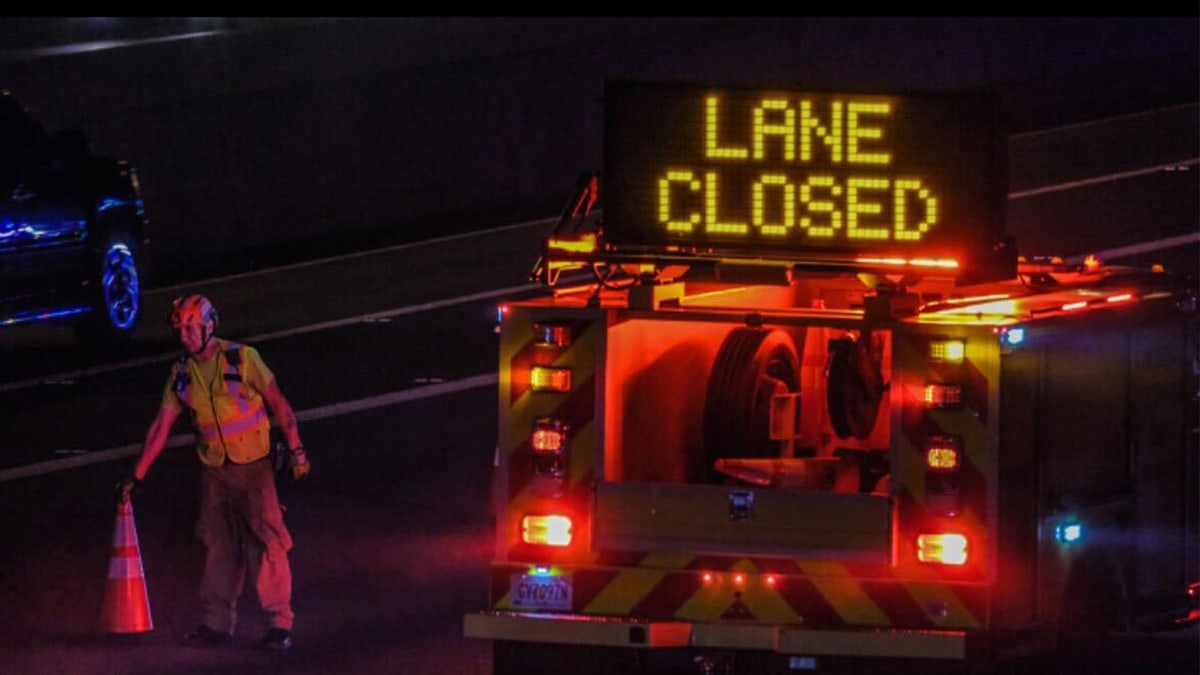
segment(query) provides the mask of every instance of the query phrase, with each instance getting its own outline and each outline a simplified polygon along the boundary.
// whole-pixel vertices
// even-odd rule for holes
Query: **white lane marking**
[[[1121,120],[1128,120],[1141,117],[1157,116],[1169,111],[1196,108],[1197,103],[1186,103],[1167,107],[1113,116],[1055,127],[1012,134],[1008,136],[1009,140],[1016,139],[1024,139],[1053,134],[1068,130],[1076,130],[1089,127],[1100,126]]]
[[[1101,184],[1138,176],[1179,170],[1185,167],[1200,164],[1200,158],[1191,158],[1175,162],[1167,163],[1139,169],[1093,177],[1079,180],[1055,184],[1027,190],[1011,192],[1007,195],[1009,200],[1015,200],[1048,193],[1062,191],[1086,186]]]
[[[348,325],[426,311],[518,293],[542,289],[541,284],[527,284],[440,300],[336,320],[319,323],[237,339],[237,341],[254,344],[284,337],[336,328]],[[52,374],[1,384],[0,392],[12,391],[48,383],[76,379],[151,364],[175,360],[183,353],[178,350],[114,363],[101,365],[79,370]]]
[[[174,359],[179,357],[182,352],[175,351],[168,353],[148,356],[90,368],[48,375],[0,384],[0,392],[13,391],[44,384],[65,384],[67,380],[72,380],[82,377],[125,369]]]
[[[497,290],[481,292],[444,300],[435,301],[343,319],[330,321],[248,337],[238,341],[249,343],[260,342],[307,333],[331,329],[358,323],[378,321],[408,314],[442,308],[454,305],[489,299],[499,296],[542,289],[542,285],[530,283],[520,286],[515,286]]]
[[[431,245],[439,244],[462,239],[536,226],[546,226],[557,220],[556,217],[541,220],[522,222],[478,231],[448,235],[443,237],[406,243],[378,249],[356,252],[252,271],[171,286],[151,289],[155,292],[162,292],[193,288],[202,285],[209,285],[283,271],[288,271],[350,260],[357,258]]]
[[[495,385],[499,381],[496,373],[485,373],[456,380],[391,392],[366,398],[327,405],[296,412],[298,421],[312,421],[384,407],[406,402],[429,398],[471,389]],[[137,442],[109,449],[66,458],[41,462],[8,469],[0,470],[0,482],[15,480],[139,455],[143,443]],[[165,444],[166,449],[192,445],[194,439],[191,433],[172,435]]]
[[[1125,257],[1142,253],[1147,253],[1196,243],[1200,243],[1200,232],[1191,234],[1181,235],[1172,237],[1094,252],[1090,254],[1103,261]],[[1081,254],[1064,259],[1066,263],[1071,264],[1082,263],[1088,254]]]

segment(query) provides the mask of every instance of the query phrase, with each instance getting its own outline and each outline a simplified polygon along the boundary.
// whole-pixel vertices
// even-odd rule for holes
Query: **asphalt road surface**
[[[0,500],[5,544],[0,555],[0,673],[220,673],[245,671],[301,673],[490,673],[490,643],[461,637],[462,614],[483,604],[492,545],[488,482],[495,444],[496,304],[538,290],[525,280],[549,222],[541,221],[466,239],[458,238],[152,292],[146,297],[147,319],[132,348],[108,355],[75,343],[66,327],[37,326],[3,335],[0,377]],[[112,486],[131,470],[144,430],[156,410],[170,362],[178,353],[161,319],[172,296],[196,290],[212,296],[221,316],[220,335],[257,345],[297,412],[314,472],[300,483],[284,481],[279,488],[293,538],[295,648],[288,653],[268,653],[254,648],[265,629],[251,591],[245,596],[234,644],[214,650],[179,648],[177,639],[197,623],[195,592],[204,552],[192,531],[197,511],[197,471],[186,422],[177,423],[171,441],[132,502],[155,630],[136,636],[110,636],[97,630],[115,519]]]
[[[503,300],[541,292],[525,280],[549,221],[148,292],[146,320],[133,346],[113,354],[75,343],[65,327],[31,326],[0,335],[0,534],[0,673],[409,673],[482,674],[491,672],[491,644],[461,637],[462,614],[482,607],[493,543],[488,486],[496,432],[496,307]],[[129,473],[177,349],[160,318],[174,295],[194,290],[212,296],[221,314],[220,335],[256,344],[294,406],[314,469],[304,481],[279,486],[293,538],[295,648],[280,654],[255,648],[265,628],[251,592],[244,596],[234,643],[217,649],[180,648],[178,638],[197,623],[196,590],[203,548],[192,532],[197,510],[197,472],[186,423],[177,423],[172,439],[133,501],[155,630],[135,636],[105,635],[98,626],[114,523],[113,485]],[[1196,630],[1161,635],[1120,637],[1114,644],[1114,672],[1196,673],[1200,659]]]

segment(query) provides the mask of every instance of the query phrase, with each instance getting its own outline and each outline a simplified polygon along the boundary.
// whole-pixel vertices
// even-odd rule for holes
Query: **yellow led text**
[[[724,235],[746,235],[753,228],[764,237],[775,239],[799,233],[812,239],[832,239],[836,237],[862,241],[918,241],[938,220],[938,200],[919,179],[905,178],[892,180],[885,177],[859,176],[840,177],[828,174],[811,174],[798,180],[781,173],[762,173],[749,184],[749,212],[738,217],[724,212],[722,207],[725,188],[717,171],[699,172],[682,168],[672,168],[658,182],[658,220],[671,232],[694,233],[698,225],[705,234]]]
[[[886,102],[835,99],[830,102],[827,116],[821,117],[812,100],[802,99],[794,103],[786,98],[764,98],[749,111],[749,137],[741,144],[731,143],[722,132],[722,118],[727,113],[722,111],[720,97],[710,94],[705,100],[704,148],[707,159],[739,162],[773,160],[804,163],[827,161],[833,164],[891,165],[892,157],[882,125],[891,117],[891,104]]]
[[[754,100],[729,102],[714,92],[703,97],[702,166],[670,166],[656,178],[657,221],[669,232],[683,235],[699,233],[734,240],[755,237],[774,241],[796,236],[811,240],[915,243],[940,222],[939,199],[921,175],[893,176],[895,150],[889,137],[895,112],[893,101],[850,96],[820,97],[765,95]]]

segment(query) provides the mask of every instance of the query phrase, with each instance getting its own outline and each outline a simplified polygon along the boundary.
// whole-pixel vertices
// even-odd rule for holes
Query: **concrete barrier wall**
[[[492,226],[516,218],[550,216],[563,204],[581,170],[601,168],[602,87],[606,79],[706,80],[851,90],[990,89],[1000,94],[1010,126],[1019,131],[1174,102],[1197,81],[1197,36],[1188,21],[1142,20],[1047,21],[1035,19],[790,19],[591,20],[579,19],[411,19],[331,20],[270,31],[223,34],[70,55],[44,56],[0,63],[0,86],[6,86],[51,127],[83,126],[100,152],[130,159],[138,166],[154,231],[158,283],[260,265],[287,246],[338,253],[340,238],[389,241]]]

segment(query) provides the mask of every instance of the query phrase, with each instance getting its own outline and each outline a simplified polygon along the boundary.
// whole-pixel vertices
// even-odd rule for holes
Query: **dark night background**
[[[570,196],[580,171],[601,169],[604,82],[625,79],[883,92],[983,90],[998,98],[1008,141],[1007,225],[1025,251],[1070,254],[1180,238],[1186,265],[1200,264],[1200,17],[767,17],[54,18],[0,17],[0,81],[51,129],[84,128],[97,150],[138,166],[157,255],[142,305],[145,317],[126,359],[75,340],[65,325],[29,324],[0,350],[0,472],[34,470],[0,477],[5,542],[0,569],[0,673],[460,673],[491,673],[491,643],[463,636],[463,614],[484,607],[495,540],[492,466],[497,452],[497,304],[533,293],[526,279],[549,223]],[[178,349],[164,321],[172,296],[197,290],[221,308],[221,334],[260,346],[296,410],[315,471],[305,484],[282,487],[295,547],[297,647],[283,656],[256,651],[260,618],[248,611],[231,649],[180,650],[176,638],[196,625],[193,600],[203,552],[193,533],[197,472],[184,425],[175,426],[178,450],[162,455],[137,500],[140,546],[157,628],[136,641],[96,634],[103,578],[111,553],[112,487],[129,472]],[[1124,399],[1138,381],[1158,393],[1174,382],[1169,353],[1129,339],[1140,360],[1098,371],[1084,354],[1108,338],[1062,334],[1065,363],[1082,395],[1026,431],[1062,443],[1184,444],[1167,426],[1140,429],[1126,418],[1089,429],[1071,407]],[[1114,657],[1106,673],[1197,673],[1196,627],[1159,636],[1123,635],[1099,653]],[[222,279],[218,275],[475,229],[480,235]],[[1178,407],[1157,395],[1129,402],[1150,419],[1174,419]],[[1128,467],[1184,481],[1195,469],[1163,460]],[[1035,351],[1021,364],[1047,369]]]
[[[0,85],[8,88],[51,128],[84,127],[100,152],[131,160],[138,167],[153,228],[155,261],[150,282],[160,284],[370,246],[490,227],[520,219],[554,216],[568,197],[579,171],[601,168],[603,84],[609,79],[775,84],[800,88],[896,92],[982,89],[998,96],[1004,126],[1012,136],[1200,100],[1200,19],[1189,17],[920,17],[596,18],[582,17],[242,18],[7,18],[0,21]],[[1196,231],[1194,188],[1180,215],[1157,231],[1125,233],[1086,245],[1111,246]],[[1181,147],[1195,148],[1194,106],[1183,120]]]

